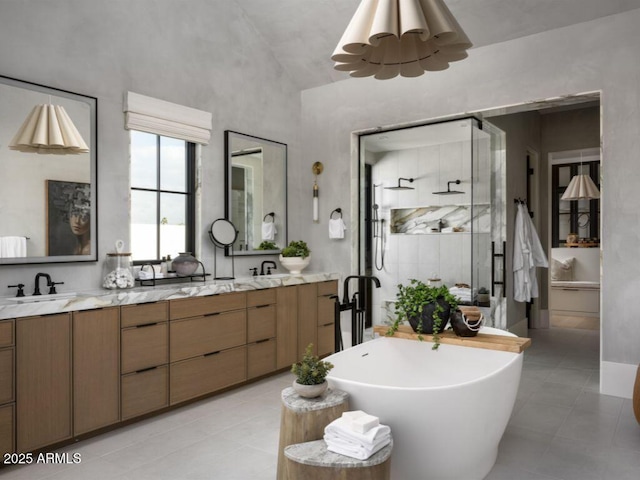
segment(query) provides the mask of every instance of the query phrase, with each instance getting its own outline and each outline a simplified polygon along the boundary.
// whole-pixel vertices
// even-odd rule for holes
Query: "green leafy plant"
[[[277,245],[274,242],[270,241],[262,241],[257,248],[257,250],[274,250],[278,249]]]
[[[291,241],[286,247],[282,249],[281,253],[282,257],[301,257],[304,259],[310,255],[310,251],[305,241],[299,240],[301,241]]]
[[[304,385],[315,385],[322,384],[325,380],[328,372],[335,366],[329,362],[320,360],[319,357],[313,354],[313,344],[309,344],[306,348],[302,361],[292,365],[291,372],[297,376],[297,383]]]
[[[489,294],[489,290],[485,287],[480,287],[478,291],[479,294]]]
[[[440,344],[440,338],[439,334],[442,329],[442,321],[440,314],[445,311],[441,304],[442,300],[450,306],[451,311],[455,311],[458,305],[458,299],[449,290],[445,285],[437,287],[430,286],[419,280],[415,279],[411,279],[410,284],[406,286],[399,284],[396,296],[395,307],[396,319],[385,334],[392,337],[398,329],[399,325],[410,318],[418,318],[417,332],[419,340],[423,341],[422,330],[422,312],[427,305],[434,304],[434,310],[432,315],[433,321],[433,336],[434,342],[433,349],[437,350]]]

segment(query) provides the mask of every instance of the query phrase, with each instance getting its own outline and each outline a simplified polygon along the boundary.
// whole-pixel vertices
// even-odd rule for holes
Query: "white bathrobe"
[[[522,204],[518,204],[515,225],[515,229],[513,253],[514,288],[514,299],[519,302],[529,302],[533,298],[537,298],[539,294],[536,273],[536,267],[543,267],[548,268],[548,261],[526,207]]]

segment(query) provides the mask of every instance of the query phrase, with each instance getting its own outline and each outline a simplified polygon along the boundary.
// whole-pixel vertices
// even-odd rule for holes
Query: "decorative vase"
[[[433,334],[434,324],[433,314],[436,308],[434,303],[431,303],[424,306],[421,317],[422,317],[422,334]],[[444,299],[440,299],[436,302],[444,309],[438,315],[441,320],[441,324],[439,329],[439,333],[442,333],[446,328],[451,312],[451,307]],[[408,319],[411,326],[416,333],[418,332],[419,318],[417,317],[412,317]]]
[[[171,266],[173,271],[175,271],[178,275],[183,276],[188,276],[193,274],[197,270],[199,263],[195,257],[189,252],[182,252],[173,260]]]
[[[451,314],[450,320],[453,331],[457,336],[464,337],[471,337],[476,336],[482,325],[484,318],[481,313],[472,317],[471,314],[469,316],[465,316],[461,310],[458,309]]]
[[[490,294],[488,293],[478,293],[476,299],[478,303],[479,306],[488,307],[490,306]]]
[[[103,267],[103,288],[110,289],[122,289],[131,288],[135,286],[131,256],[131,253],[107,253],[107,258]]]
[[[566,242],[568,244],[574,244],[579,242],[579,235],[575,233],[570,233],[567,235]]]
[[[304,385],[297,382],[295,379],[292,384],[293,388],[299,396],[306,398],[315,398],[320,396],[326,391],[328,387],[328,382],[325,380],[322,384],[308,385]]]
[[[279,259],[282,266],[288,270],[292,274],[300,274],[303,269],[307,267],[310,262],[310,255],[304,258],[300,257],[284,257],[280,254]]]

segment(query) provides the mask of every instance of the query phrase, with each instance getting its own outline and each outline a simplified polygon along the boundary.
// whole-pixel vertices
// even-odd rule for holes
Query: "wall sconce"
[[[317,176],[323,172],[323,164],[320,162],[315,162],[312,167],[312,171],[315,177],[314,179],[313,192],[313,223],[319,223],[319,189],[317,183]]]

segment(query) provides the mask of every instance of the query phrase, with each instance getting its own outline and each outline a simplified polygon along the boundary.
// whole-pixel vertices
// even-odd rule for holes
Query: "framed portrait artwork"
[[[53,180],[46,180],[47,204],[47,223],[46,227],[47,237],[47,247],[46,256],[72,256],[91,255],[91,185],[87,183],[72,182]]]

